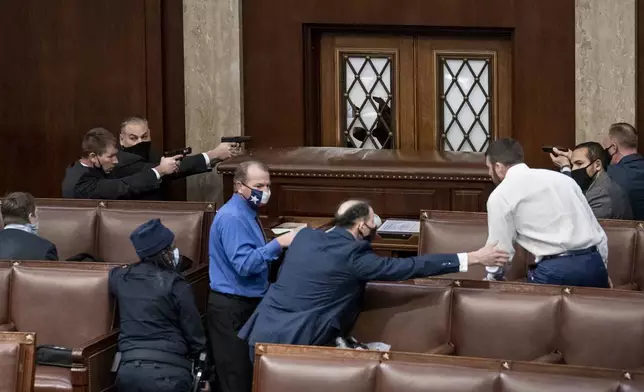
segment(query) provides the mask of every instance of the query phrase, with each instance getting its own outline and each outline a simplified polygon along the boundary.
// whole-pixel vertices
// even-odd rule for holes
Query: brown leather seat
[[[158,218],[174,232],[181,254],[191,259],[195,265],[208,263],[208,241],[210,225],[213,219],[215,207],[213,203],[195,202],[118,201],[102,201],[67,199],[37,199],[37,213],[39,217],[39,234],[56,245],[60,261],[85,252],[103,261],[118,263],[131,263],[139,261],[129,238],[132,231],[139,225],[151,219]]]
[[[446,252],[456,252],[476,250],[484,244],[487,238],[487,213],[458,212],[454,211],[421,211],[421,227],[418,253],[422,254]],[[615,288],[630,290],[641,290],[644,286],[644,223],[631,221],[607,220],[599,220],[601,225],[606,233],[609,251],[608,264],[609,275]],[[516,254],[511,267],[505,277],[511,281],[525,281],[527,273],[526,267],[534,261],[534,257],[518,245],[515,248]],[[485,275],[483,266],[474,266],[468,272],[444,275],[445,278],[464,279],[482,279]]]
[[[441,392],[445,391],[464,392],[539,392],[543,391],[562,392],[591,392],[644,391],[643,372],[623,372],[619,370],[594,369],[554,365],[469,358],[459,358],[421,354],[411,354],[395,352],[380,353],[330,348],[260,344],[256,350],[254,392],[286,392],[305,391],[309,392],[346,391],[381,392]]]
[[[366,342],[384,342],[391,345],[394,351],[443,354],[456,356],[544,362],[623,369],[644,369],[644,348],[637,342],[644,342],[644,293],[636,291],[622,291],[601,289],[575,288],[507,282],[451,281],[451,287],[446,285],[447,279],[433,281],[426,279],[405,283],[369,283],[365,292],[363,309],[357,320],[352,333],[358,340]]]
[[[33,383],[35,352],[35,335],[31,333],[7,332],[0,332],[0,392],[28,392],[32,391]]]
[[[13,268],[11,291],[11,319],[18,331],[27,331],[36,332],[39,344],[46,344],[72,348],[78,347],[89,341],[108,334],[111,329],[114,312],[114,306],[110,298],[107,285],[108,274],[106,269],[59,269],[18,265]],[[71,377],[71,369],[45,366],[36,366],[35,387],[37,391],[51,391],[72,390]]]

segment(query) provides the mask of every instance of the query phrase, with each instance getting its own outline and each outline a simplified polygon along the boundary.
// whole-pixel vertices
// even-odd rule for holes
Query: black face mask
[[[615,153],[611,154],[609,149],[615,145],[608,146],[610,147],[604,149],[605,155],[604,153],[604,158],[602,161],[603,166],[606,170],[611,163],[612,159],[612,158],[617,152],[616,150]]]
[[[365,226],[370,230],[368,235],[366,236],[363,235],[363,239],[372,243],[375,238],[377,233],[377,229],[376,228],[372,228],[368,226]]]
[[[148,161],[150,160],[151,141],[145,141],[136,144],[136,145],[129,147],[121,147],[122,150],[126,152],[140,156],[145,160]]]
[[[577,182],[581,189],[584,194],[588,189],[592,183],[597,173],[597,171],[593,176],[589,176],[586,170],[591,164],[590,164],[585,167],[576,169],[571,171],[571,175],[573,179]]]

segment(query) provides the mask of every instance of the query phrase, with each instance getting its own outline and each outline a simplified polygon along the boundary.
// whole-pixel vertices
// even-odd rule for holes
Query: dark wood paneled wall
[[[513,136],[525,146],[527,162],[533,165],[551,167],[551,161],[540,149],[543,144],[575,145],[575,0],[400,0],[394,3],[389,0],[312,0],[295,2],[290,0],[246,0],[242,7],[243,44],[244,114],[245,134],[253,136],[253,147],[268,146],[282,147],[315,144],[315,139],[307,135],[307,129],[317,125],[306,116],[306,111],[317,110],[316,99],[305,99],[305,78],[308,79],[305,54],[309,49],[304,46],[311,44],[310,27],[324,25],[344,26],[355,25],[370,31],[391,31],[391,26],[403,26],[417,30],[439,28],[510,31],[513,43]]]
[[[65,167],[79,157],[82,135],[93,127],[104,126],[117,135],[119,122],[127,116],[138,115],[149,118],[155,147],[160,150],[166,145],[179,149],[185,142],[183,83],[182,0],[1,0],[0,8],[0,138],[3,149],[0,159],[0,193],[17,190],[28,191],[39,197],[59,197]]]

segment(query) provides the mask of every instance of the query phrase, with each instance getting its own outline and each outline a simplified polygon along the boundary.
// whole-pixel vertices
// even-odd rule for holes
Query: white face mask
[[[173,263],[176,268],[179,264],[180,260],[180,255],[178,247],[173,250]]]
[[[262,192],[261,205],[265,205],[267,204],[269,200],[271,195],[271,191],[269,190],[267,190]]]

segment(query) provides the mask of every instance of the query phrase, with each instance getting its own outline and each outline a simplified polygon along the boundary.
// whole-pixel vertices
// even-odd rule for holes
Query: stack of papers
[[[285,222],[271,229],[274,234],[277,235],[281,235],[287,233],[291,231],[300,228],[305,227],[308,225],[306,223],[292,222]]]

